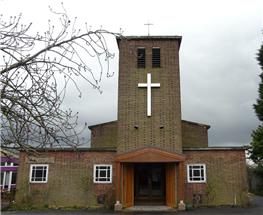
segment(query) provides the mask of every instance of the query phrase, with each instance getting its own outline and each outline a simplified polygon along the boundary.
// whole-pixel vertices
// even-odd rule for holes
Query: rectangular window
[[[42,164],[34,164],[30,165],[30,182],[33,183],[47,183],[48,177],[48,165]]]
[[[191,164],[187,165],[187,175],[188,183],[201,183],[206,182],[206,168],[205,164]]]
[[[160,68],[161,66],[160,52],[160,48],[159,47],[155,47],[153,48],[152,49],[152,67],[155,68]]]
[[[145,48],[138,48],[137,51],[137,68],[145,68],[146,61],[145,58]]]
[[[102,164],[98,165],[94,165],[94,171],[93,173],[94,183],[112,183],[112,165],[109,165]]]

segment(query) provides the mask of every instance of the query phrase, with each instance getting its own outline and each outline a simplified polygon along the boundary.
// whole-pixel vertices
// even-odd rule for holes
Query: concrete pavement
[[[34,211],[8,211],[2,212],[2,215],[63,215],[61,214],[70,215],[85,215],[83,214],[92,215],[104,214],[111,215],[146,215],[150,214],[161,215],[170,215],[174,214],[179,215],[263,215],[263,197],[256,196],[252,196],[251,206],[247,208],[232,207],[210,208],[201,208],[195,209],[191,211],[177,212],[116,212],[105,210],[92,211],[86,210],[76,210],[68,211],[56,210]]]

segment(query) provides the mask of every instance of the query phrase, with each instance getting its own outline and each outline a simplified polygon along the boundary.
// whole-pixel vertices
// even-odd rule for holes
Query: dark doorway
[[[154,163],[152,164],[136,164],[134,167],[134,197],[135,205],[161,205],[165,204],[165,165],[161,163]]]

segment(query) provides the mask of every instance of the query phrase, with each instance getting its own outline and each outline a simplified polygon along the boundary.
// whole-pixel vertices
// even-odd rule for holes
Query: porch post
[[[179,161],[179,165],[178,172],[179,170],[178,185],[179,185],[178,188],[178,195],[179,199],[178,199],[179,201],[184,200],[184,190],[185,186],[184,181],[184,163],[182,160],[180,163]]]
[[[116,186],[115,184],[116,188],[116,202],[114,206],[115,211],[118,211],[122,209],[121,198],[121,192],[120,194],[121,190],[121,165],[119,161],[117,161],[116,164]]]
[[[120,162],[116,162],[116,201],[120,201]]]

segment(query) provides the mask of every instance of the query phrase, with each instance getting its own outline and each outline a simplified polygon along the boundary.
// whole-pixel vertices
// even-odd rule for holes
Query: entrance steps
[[[122,211],[129,212],[175,212],[176,210],[176,209],[166,206],[163,205],[159,206],[153,205],[155,206],[151,205],[144,206],[142,205],[136,205],[138,206],[134,206],[127,208],[126,208]]]

